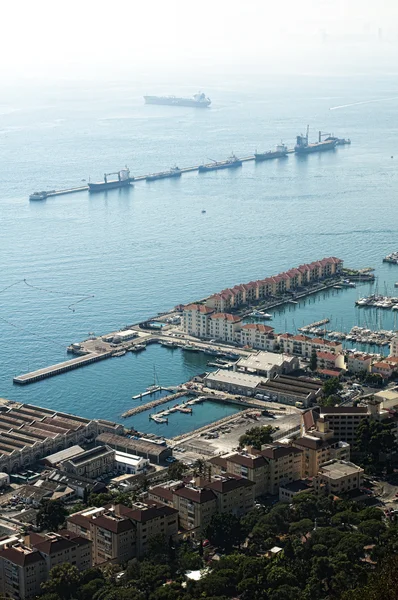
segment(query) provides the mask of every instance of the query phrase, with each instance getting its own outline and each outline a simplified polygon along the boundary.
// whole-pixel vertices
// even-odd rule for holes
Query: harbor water
[[[1,343],[0,396],[88,416],[119,420],[121,413],[134,405],[133,396],[152,384],[154,364],[161,385],[175,385],[206,369],[207,356],[154,346],[139,354],[115,358],[24,387],[13,386],[12,377],[66,359],[66,345],[87,338],[90,331],[100,335],[235,284],[272,275],[299,264],[332,255],[343,258],[347,267],[375,267],[379,292],[394,294],[394,282],[398,280],[398,266],[382,263],[383,256],[397,249],[398,137],[398,84],[394,74],[319,77],[308,74],[293,77],[239,78],[209,76],[205,90],[212,100],[211,109],[196,111],[192,108],[144,105],[142,98],[149,82],[46,86],[17,90],[5,89],[0,104],[0,154],[1,158],[0,205],[2,240],[0,256],[0,310]],[[310,140],[316,140],[318,129],[352,139],[352,145],[319,154],[244,164],[241,168],[200,174],[192,173],[175,178],[92,195],[82,193],[29,203],[28,196],[34,191],[67,188],[102,179],[102,174],[128,165],[133,176],[227,158],[232,152],[241,157],[268,150],[282,140],[290,147],[310,123]],[[368,283],[353,289],[330,290],[272,312],[276,331],[292,330],[325,317],[332,318],[328,329],[347,331],[354,325],[388,329],[395,327],[394,312],[355,308],[355,300],[372,292]],[[194,415],[173,415],[168,426],[159,425],[140,415],[127,424],[146,424],[146,431],[168,427],[175,435],[236,410],[214,404],[194,407]],[[193,81],[174,80],[166,87],[187,96],[198,85]],[[384,100],[333,110],[329,109],[366,100]],[[163,92],[165,85],[150,87],[154,94]]]

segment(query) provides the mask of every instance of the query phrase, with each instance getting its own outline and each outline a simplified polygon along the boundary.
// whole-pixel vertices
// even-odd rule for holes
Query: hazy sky
[[[112,2],[100,0],[71,0],[64,2],[41,0],[16,0],[12,2],[4,0],[2,4],[2,33],[0,37],[0,72],[21,75],[77,73],[84,75],[101,74],[113,67],[117,70],[129,66],[140,70],[162,65],[171,69],[192,65],[196,67],[262,61],[275,64],[291,56],[294,61],[300,53],[321,45],[322,30],[332,38],[344,36],[359,37],[354,42],[363,45],[377,39],[378,27],[382,28],[385,43],[398,39],[398,2],[394,0],[270,0],[171,0],[116,0]]]

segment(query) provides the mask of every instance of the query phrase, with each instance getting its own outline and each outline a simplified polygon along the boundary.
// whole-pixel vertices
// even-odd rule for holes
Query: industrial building
[[[299,360],[297,356],[292,356],[270,352],[260,351],[240,359],[236,364],[236,370],[254,374],[268,378],[272,378],[279,374],[288,374],[300,368]]]
[[[92,420],[49,409],[27,404],[9,402],[1,407],[0,414],[0,472],[15,473],[22,468],[24,469],[50,454],[59,452],[71,446],[83,444],[93,441],[95,437],[104,432],[121,433],[123,429],[122,425],[102,420]]]
[[[322,395],[322,391],[321,384],[311,379],[303,377],[296,377],[284,375],[279,375],[274,378],[261,383],[256,390],[257,393],[267,396],[272,400],[283,404],[294,405],[298,402],[307,407],[314,403],[318,397]]]
[[[172,449],[165,445],[138,438],[136,440],[129,437],[107,433],[103,433],[97,437],[96,442],[100,445],[106,445],[118,451],[133,455],[144,457],[149,459],[151,463],[161,464],[169,457],[172,455]]]
[[[230,372],[225,370],[220,369],[205,376],[204,385],[209,388],[229,392],[235,394],[240,394],[248,396],[254,395],[257,387],[263,380],[263,378],[255,375],[234,371]]]
[[[96,479],[105,474],[112,473],[115,469],[115,451],[108,446],[105,445],[92,448],[72,458],[65,460],[60,463],[60,470],[73,475],[77,475],[91,479]]]

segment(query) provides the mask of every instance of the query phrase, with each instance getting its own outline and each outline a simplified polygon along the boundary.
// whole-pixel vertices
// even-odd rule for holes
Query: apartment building
[[[149,539],[157,535],[163,535],[168,539],[176,536],[178,532],[178,510],[151,500],[145,503],[135,503],[131,509],[121,504],[113,506],[86,509],[70,516],[67,520],[67,529],[77,534],[87,538],[92,541],[92,564],[96,565],[106,562],[123,563],[132,558],[142,556],[147,551]]]
[[[41,593],[41,583],[47,580],[51,569],[55,565],[67,562],[74,565],[81,571],[91,567],[91,542],[82,537],[63,530],[57,533],[51,533],[43,535],[32,533],[26,537],[24,542],[14,539],[7,543],[3,543],[0,552],[0,592],[3,597],[19,600],[27,600],[35,597]]]
[[[239,326],[235,333],[235,340],[238,344],[256,349],[264,350],[272,352],[275,350],[278,344],[278,338],[272,327],[257,323],[252,323]]]
[[[313,480],[314,490],[319,493],[320,492],[337,495],[361,488],[363,484],[364,470],[360,467],[349,461],[337,460],[331,460],[321,466],[317,475]]]
[[[313,351],[333,354],[338,355],[342,354],[343,348],[341,342],[332,341],[321,338],[310,338],[309,336],[301,335],[294,335],[289,333],[285,333],[278,336],[278,341],[281,349],[284,353],[291,354],[308,358],[311,358]]]
[[[391,339],[390,346],[390,352],[389,357],[398,357],[398,334]]]
[[[345,369],[345,362],[344,355],[340,354],[336,354],[331,352],[316,351],[317,363],[317,369],[322,371],[323,370],[328,370],[337,371]]]
[[[330,429],[333,430],[335,437],[352,445],[355,443],[357,429],[361,421],[369,416],[369,412],[367,407],[338,406],[336,407],[320,407],[320,416],[326,421],[328,421]]]
[[[187,531],[203,531],[211,521],[212,516],[218,512],[228,512],[239,516],[245,514],[253,508],[255,495],[255,484],[247,478],[228,473],[213,476],[209,479],[196,478],[191,481],[174,481],[150,488],[149,493],[149,498],[165,504],[169,507],[173,506],[178,512],[180,529]]]
[[[260,451],[253,449],[223,456],[211,458],[208,462],[213,474],[222,475],[228,473],[247,479],[255,483],[254,493],[256,497],[268,494],[272,495],[277,493],[280,485],[301,479],[302,475],[302,451],[295,447],[283,444],[269,444]]]
[[[382,361],[374,362],[371,367],[371,371],[373,374],[377,374],[381,376],[385,381],[391,378],[393,374],[397,369],[397,365],[387,360]]]
[[[329,257],[309,264],[301,265],[286,272],[264,279],[235,286],[213,295],[206,300],[206,305],[218,312],[224,312],[232,309],[236,309],[246,304],[290,291],[296,290],[309,284],[313,284],[324,279],[338,275],[341,271],[343,264],[343,260],[333,257]]]
[[[65,460],[60,463],[59,467],[61,471],[74,475],[77,475],[91,479],[96,479],[102,475],[113,472],[116,466],[115,455],[115,451],[108,446],[104,445],[95,447],[71,458]]]
[[[241,317],[223,312],[222,312],[212,314],[209,318],[209,336],[217,340],[221,340],[227,342],[235,342],[236,333],[238,326],[241,322]]]
[[[184,331],[189,334],[203,338],[209,337],[209,317],[214,311],[213,309],[201,304],[191,304],[184,307],[182,315],[182,326]]]
[[[375,356],[371,354],[355,352],[349,352],[346,357],[346,367],[348,372],[357,375],[361,373],[370,373],[371,369],[372,362],[375,360]]]
[[[317,474],[321,465],[334,458],[345,460],[350,459],[350,446],[345,442],[343,442],[334,437],[327,439],[321,438],[314,435],[305,435],[292,442],[293,446],[303,451],[303,478],[312,477]]]

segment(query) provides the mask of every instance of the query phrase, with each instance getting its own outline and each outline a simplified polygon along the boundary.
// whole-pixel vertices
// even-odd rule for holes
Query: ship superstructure
[[[126,168],[116,172],[108,173],[104,173],[104,181],[102,182],[93,183],[89,182],[88,187],[90,193],[100,192],[105,190],[119,188],[129,186],[134,179],[135,178],[130,176],[130,171],[126,166]],[[117,175],[117,179],[109,179],[107,178],[112,175]]]

